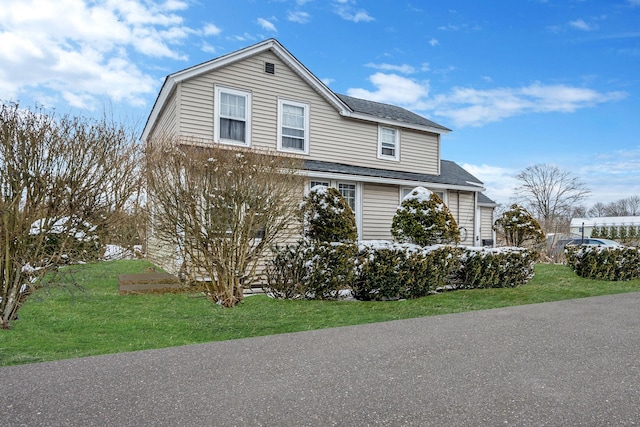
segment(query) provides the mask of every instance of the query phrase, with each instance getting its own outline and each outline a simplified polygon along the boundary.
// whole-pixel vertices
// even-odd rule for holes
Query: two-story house
[[[441,136],[451,131],[443,126],[400,107],[351,97],[334,93],[276,40],[270,39],[167,76],[143,131],[142,138],[144,142],[160,135],[197,139],[205,142],[271,149],[300,155],[304,160],[304,172],[308,176],[307,189],[317,184],[336,187],[355,211],[360,240],[392,240],[390,229],[394,214],[403,197],[416,186],[422,186],[439,194],[452,212],[461,230],[463,245],[480,245],[493,244],[492,216],[496,204],[482,193],[484,184],[454,162],[440,159]],[[148,252],[153,259],[155,249],[150,242]]]

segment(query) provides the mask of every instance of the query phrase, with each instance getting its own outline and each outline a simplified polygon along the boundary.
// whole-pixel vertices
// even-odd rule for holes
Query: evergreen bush
[[[303,288],[306,299],[340,299],[342,290],[350,289],[354,278],[355,260],[357,253],[357,247],[356,243],[322,242],[315,242],[305,250],[305,275],[303,279]]]
[[[474,248],[470,247],[463,249],[460,268],[456,271],[454,283],[457,288],[470,289],[515,287],[526,283],[533,277],[535,263],[538,258],[538,254],[535,250],[518,247],[492,248]]]
[[[305,236],[312,241],[321,242],[355,242],[358,236],[355,215],[345,199],[336,188],[320,186],[315,186],[305,197],[301,205],[301,210]]]
[[[578,246],[567,246],[565,249],[567,263],[578,276],[591,279],[597,279],[613,281],[628,280],[640,278],[640,253],[636,247]]]
[[[539,223],[525,208],[513,203],[508,210],[504,212],[495,222],[494,229],[504,234],[508,246],[520,247],[526,242],[530,241],[534,243],[539,243],[543,241],[545,236]]]
[[[265,269],[265,275],[266,283],[264,286],[265,291],[275,298],[284,299],[291,299],[304,297],[305,292],[305,288],[304,284],[307,276],[306,256],[308,248],[307,242],[301,239],[297,243],[283,246],[276,245],[272,250],[273,256],[267,263]]]
[[[364,243],[360,245],[355,278],[352,290],[353,296],[359,300],[394,300],[406,298],[418,298],[437,291],[448,286],[448,280],[453,271],[457,269],[460,251],[457,247],[438,245],[427,247],[422,247],[411,244],[381,244],[377,243],[373,245]]]
[[[459,243],[460,239],[460,234],[457,223],[448,208],[438,195],[422,187],[416,187],[403,199],[393,218],[391,232],[395,240],[402,243],[412,243],[422,246],[428,246],[439,244]]]

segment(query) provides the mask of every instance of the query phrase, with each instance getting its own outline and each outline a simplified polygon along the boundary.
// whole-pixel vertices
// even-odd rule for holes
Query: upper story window
[[[399,161],[400,157],[400,143],[399,132],[397,129],[380,126],[378,134],[378,158]]]
[[[284,151],[308,154],[309,150],[309,105],[304,103],[280,99],[278,101],[278,149]]]
[[[216,86],[215,91],[215,96],[214,113],[215,117],[214,132],[214,140],[218,142],[241,145],[250,145],[251,117],[251,93],[234,89]]]

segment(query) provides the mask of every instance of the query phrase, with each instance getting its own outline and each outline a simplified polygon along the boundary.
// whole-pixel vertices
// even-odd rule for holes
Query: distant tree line
[[[640,216],[640,196],[629,196],[631,197],[621,199],[607,204],[600,202],[596,203],[595,205],[586,211],[587,216],[592,218],[599,217],[630,216]]]

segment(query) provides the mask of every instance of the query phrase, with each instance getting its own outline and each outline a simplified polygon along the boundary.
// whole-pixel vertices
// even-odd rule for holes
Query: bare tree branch
[[[300,159],[254,148],[250,150],[212,144],[197,146],[188,141],[168,141],[151,141],[147,148],[148,185],[152,227],[156,238],[168,246],[178,248],[183,271],[189,280],[203,279],[210,299],[227,307],[235,305],[243,298],[243,288],[254,280],[258,262],[274,242],[285,237],[288,230],[298,224],[297,207],[302,196],[302,177],[299,172],[301,164]]]
[[[566,223],[574,209],[586,198],[590,191],[580,180],[568,171],[562,170],[553,165],[545,164],[539,164],[526,168],[515,177],[521,182],[516,189],[519,198],[539,220],[546,233],[557,231],[561,223]]]

